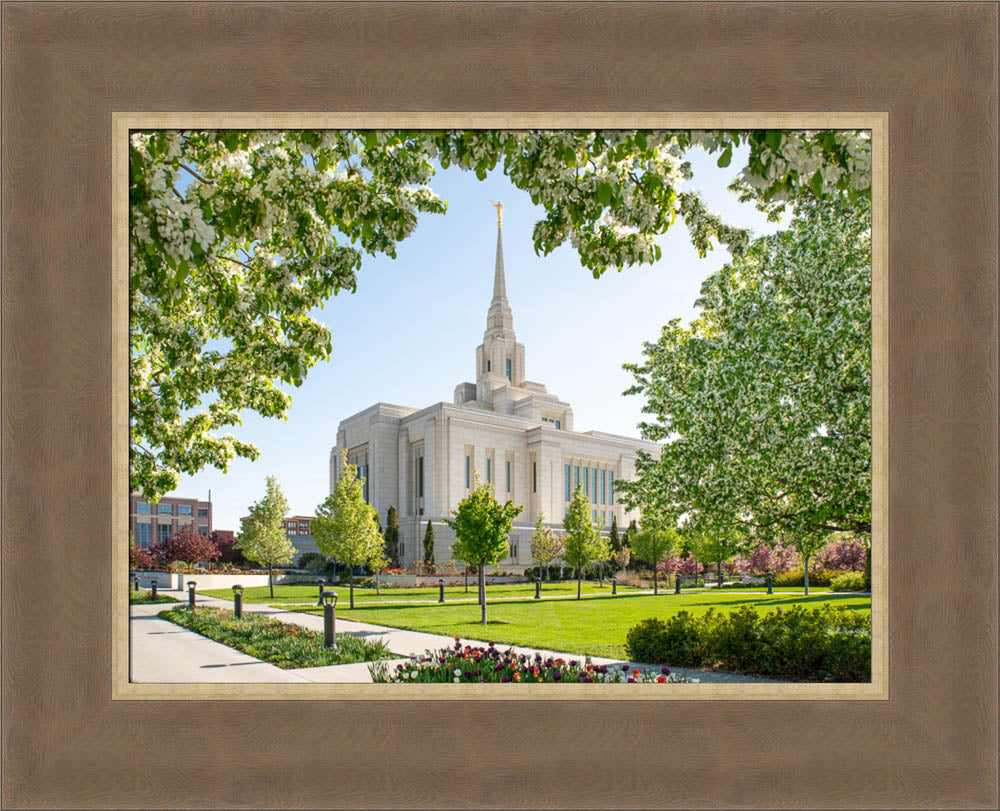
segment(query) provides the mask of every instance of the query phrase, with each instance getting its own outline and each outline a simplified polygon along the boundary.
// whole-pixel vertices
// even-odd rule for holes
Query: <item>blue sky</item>
[[[250,413],[230,432],[260,449],[257,461],[233,460],[227,474],[211,468],[184,479],[173,495],[206,499],[211,490],[215,528],[237,530],[250,505],[264,496],[266,476],[275,474],[293,513],[311,515],[328,493],[328,461],[339,421],[379,401],[422,408],[440,401],[451,402],[456,383],[475,380],[475,349],[482,340],[492,290],[497,216],[489,201],[503,202],[503,236],[507,289],[518,340],[525,345],[526,378],[541,383],[573,407],[576,431],[598,430],[638,437],[642,399],[621,394],[633,381],[620,365],[640,360],[643,341],[656,340],[662,325],[674,317],[690,320],[702,281],[730,258],[719,248],[699,259],[680,220],[660,241],[663,258],[654,265],[609,272],[595,281],[569,244],[544,257],[534,256],[531,236],[535,222],[544,216],[525,193],[514,188],[498,169],[483,181],[454,168],[438,173],[431,185],[449,203],[446,215],[423,215],[414,233],[399,245],[397,259],[365,257],[356,294],[341,293],[313,314],[332,329],[332,359],[313,368],[300,388],[289,387],[294,402],[286,420],[261,418]],[[749,204],[742,204],[726,188],[746,160],[745,151],[735,153],[729,168],[717,169],[714,157],[695,149],[689,155],[695,175],[688,185],[700,190],[708,206],[729,222],[762,234],[777,229]]]

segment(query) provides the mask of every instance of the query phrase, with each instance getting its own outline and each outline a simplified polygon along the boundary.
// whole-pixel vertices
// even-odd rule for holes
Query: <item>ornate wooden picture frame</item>
[[[567,807],[997,807],[997,6],[993,4],[851,3],[24,3],[3,3],[2,560],[3,807]],[[114,533],[120,524],[120,398],[122,301],[116,284],[113,149],[129,115],[206,113],[393,116],[491,113],[516,122],[528,110],[547,116],[694,113],[806,116],[847,113],[888,127],[885,354],[886,469],[887,549],[887,695],[758,697],[716,695],[706,701],[551,701],[386,700],[316,701],[314,696],[128,694],[117,647]]]

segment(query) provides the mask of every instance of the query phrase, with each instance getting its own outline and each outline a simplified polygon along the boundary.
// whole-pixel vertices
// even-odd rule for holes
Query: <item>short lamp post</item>
[[[767,594],[773,594],[773,576],[771,572],[767,572],[766,574]]]
[[[444,590],[444,583],[443,579],[439,579],[439,598],[438,603],[445,603]]]
[[[534,599],[540,599],[540,587],[541,581],[536,576],[535,585],[535,592]]]
[[[139,577],[140,576],[136,575],[133,580],[134,588],[134,589],[137,593],[140,589],[140,582]]]
[[[320,576],[317,578],[318,592],[318,597],[317,606],[322,605],[322,597],[326,581],[325,577]]]
[[[324,590],[321,595],[321,600],[323,604],[324,628],[324,648],[332,648],[336,647],[335,613],[335,608],[338,596],[336,591],[328,590]]]
[[[243,596],[244,586],[236,584],[232,586],[234,605],[234,615],[236,619],[242,619],[243,603]]]
[[[158,588],[158,580],[154,578],[151,582],[150,586],[151,588],[151,600],[157,600],[158,594],[157,590]]]
[[[617,579],[616,577],[612,579],[612,594],[613,596],[617,594]]]
[[[680,595],[681,593],[681,577],[679,572],[675,574],[675,594]]]
[[[195,607],[195,593],[196,581],[188,581],[187,585],[188,587],[188,599],[189,607],[192,611]]]

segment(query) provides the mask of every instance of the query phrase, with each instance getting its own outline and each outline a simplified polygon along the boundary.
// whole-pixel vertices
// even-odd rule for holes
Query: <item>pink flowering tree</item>
[[[820,550],[816,557],[814,568],[821,569],[843,571],[864,571],[866,562],[867,549],[860,541],[852,539],[834,541],[829,543]]]
[[[740,574],[755,574],[762,575],[769,572],[775,574],[791,570],[801,564],[801,559],[797,551],[791,546],[784,546],[780,539],[772,546],[762,542],[746,556],[741,555],[736,558],[733,563],[735,571]]]

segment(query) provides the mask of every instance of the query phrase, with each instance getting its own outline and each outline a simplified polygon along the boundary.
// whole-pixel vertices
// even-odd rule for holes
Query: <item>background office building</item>
[[[196,531],[207,537],[213,532],[211,501],[202,501],[197,499],[174,497],[162,497],[158,503],[154,505],[147,502],[138,494],[131,494],[130,499],[129,515],[130,529],[137,548],[147,548],[154,543],[165,541],[185,525],[193,525]]]

